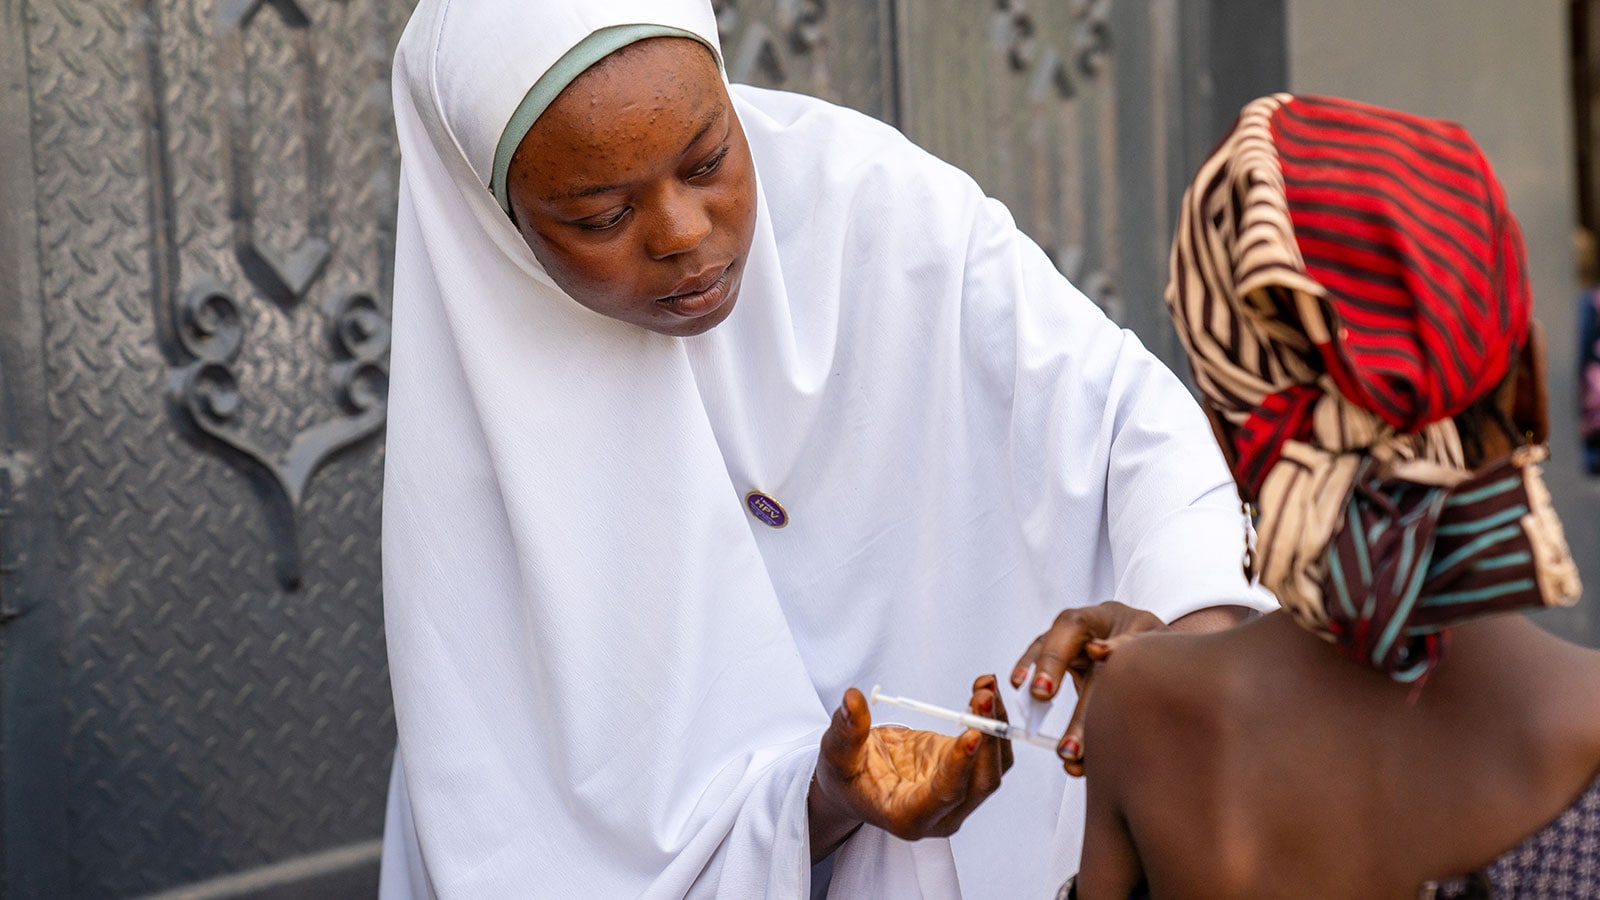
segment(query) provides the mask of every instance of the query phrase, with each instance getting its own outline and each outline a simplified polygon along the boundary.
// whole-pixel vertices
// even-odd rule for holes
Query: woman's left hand
[[[854,823],[869,823],[905,840],[953,835],[968,815],[999,787],[1003,774],[1014,762],[1010,742],[969,729],[954,737],[934,732],[896,727],[872,727],[869,706],[860,691],[850,687],[823,737],[810,796],[814,857],[827,854],[848,835]],[[976,680],[969,708],[976,714],[1004,720],[1006,715],[992,674]]]
[[[1096,605],[1062,611],[1048,630],[1037,637],[1019,659],[1011,677],[1012,686],[1020,688],[1031,668],[1034,676],[1029,691],[1034,698],[1045,703],[1054,699],[1067,676],[1074,681],[1078,698],[1057,751],[1068,774],[1080,778],[1085,772],[1084,723],[1096,666],[1110,657],[1118,645],[1144,634],[1168,630],[1195,633],[1218,631],[1235,626],[1256,614],[1251,608],[1240,605],[1221,605],[1199,609],[1172,622],[1170,626],[1150,612],[1110,600]]]
[[[1019,687],[1031,667],[1035,676],[1029,690],[1035,699],[1045,702],[1053,700],[1067,676],[1072,679],[1077,690],[1077,702],[1057,751],[1069,775],[1081,777],[1084,771],[1083,721],[1092,689],[1094,666],[1108,657],[1118,642],[1143,633],[1165,630],[1169,627],[1152,613],[1114,601],[1107,601],[1097,605],[1061,611],[1048,630],[1037,637],[1020,657],[1011,678],[1014,687]]]

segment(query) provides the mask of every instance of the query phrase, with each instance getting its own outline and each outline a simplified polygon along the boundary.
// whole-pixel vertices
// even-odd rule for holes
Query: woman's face
[[[687,38],[654,38],[630,45],[610,55],[573,81],[538,119],[514,153],[506,184],[513,217],[523,237],[554,281],[581,304],[603,315],[666,335],[699,335],[725,320],[735,304],[755,225],[755,173],[746,140],[711,54],[701,44]]]

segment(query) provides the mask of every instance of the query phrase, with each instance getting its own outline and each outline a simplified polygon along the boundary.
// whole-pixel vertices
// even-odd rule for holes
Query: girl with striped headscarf
[[[1100,673],[1085,738],[1090,813],[1077,896],[1122,898],[1141,886],[1155,896],[1455,897],[1460,895],[1600,898],[1600,654],[1554,638],[1512,611],[1575,603],[1581,586],[1538,468],[1546,454],[1542,336],[1532,317],[1520,232],[1485,157],[1461,127],[1337,99],[1276,95],[1253,102],[1196,177],[1184,199],[1166,297],[1204,405],[1255,524],[1244,566],[1278,597],[1285,610],[1220,635],[1147,637],[1120,645]]]

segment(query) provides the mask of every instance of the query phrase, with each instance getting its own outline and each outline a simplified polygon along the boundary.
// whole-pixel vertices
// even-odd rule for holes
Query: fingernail
[[[1043,675],[1038,675],[1033,682],[1033,688],[1034,692],[1051,693],[1054,689],[1054,681],[1047,676]]]
[[[968,741],[966,748],[967,755],[973,755],[976,751],[981,741],[980,737],[975,736]]]
[[[1027,674],[1027,667],[1019,667],[1011,674],[1011,682],[1014,687],[1020,687]]]
[[[992,712],[994,705],[993,698],[986,698],[979,706],[979,712],[982,714],[987,715]]]
[[[1062,743],[1058,749],[1058,755],[1065,760],[1074,760],[1080,758],[1082,752],[1080,742],[1074,738],[1068,738]]]

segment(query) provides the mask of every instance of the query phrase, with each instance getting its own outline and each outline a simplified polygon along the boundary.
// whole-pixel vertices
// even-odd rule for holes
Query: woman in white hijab
[[[396,54],[395,100],[402,159],[384,533],[386,619],[399,737],[381,888],[385,897],[805,897],[814,860],[836,845],[830,897],[1046,897],[1077,864],[1083,794],[1046,752],[1017,753],[1010,791],[992,795],[1011,750],[990,738],[874,731],[858,692],[828,719],[847,686],[871,684],[1002,713],[993,679],[969,679],[1008,662],[1056,612],[1115,596],[1168,620],[1243,595],[1239,514],[1229,478],[1198,409],[1174,377],[1070,285],[971,180],[871,119],[806,97],[723,85],[714,19],[708,0],[422,0]],[[1060,628],[1023,658],[1040,664],[1035,696],[1054,695],[1065,666]],[[1060,731],[1067,714],[1053,711],[1042,729]]]

